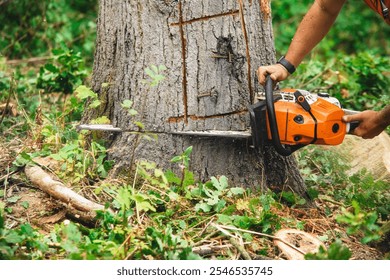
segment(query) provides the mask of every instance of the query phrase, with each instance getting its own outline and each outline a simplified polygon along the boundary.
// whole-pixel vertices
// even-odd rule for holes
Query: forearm
[[[388,105],[380,111],[378,115],[379,119],[384,126],[386,127],[390,125],[390,105]]]
[[[297,67],[308,53],[324,38],[333,24],[346,0],[316,0],[307,13],[300,24],[291,43],[285,58]]]

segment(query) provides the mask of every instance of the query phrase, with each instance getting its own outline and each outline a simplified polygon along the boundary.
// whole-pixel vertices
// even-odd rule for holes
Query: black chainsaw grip
[[[275,111],[274,101],[273,94],[273,81],[269,75],[266,77],[265,90],[265,97],[267,112],[273,145],[275,149],[280,155],[285,156],[289,156],[295,151],[304,146],[305,145],[287,145],[283,146],[280,141]]]

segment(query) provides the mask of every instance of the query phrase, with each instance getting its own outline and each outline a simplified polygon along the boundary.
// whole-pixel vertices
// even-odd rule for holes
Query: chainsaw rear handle
[[[297,150],[305,146],[306,145],[282,145],[280,141],[279,133],[278,128],[275,111],[274,101],[273,94],[273,81],[269,75],[266,77],[265,90],[265,99],[267,112],[272,140],[273,145],[275,149],[280,155],[284,156],[288,156]]]

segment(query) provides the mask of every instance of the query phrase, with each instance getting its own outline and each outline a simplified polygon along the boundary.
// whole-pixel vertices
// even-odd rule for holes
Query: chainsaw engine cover
[[[306,99],[309,109],[298,102],[291,98],[292,92],[297,90],[290,90],[287,92],[283,92],[282,96],[286,94],[290,97],[274,97],[274,104],[277,127],[281,144],[294,145],[323,144],[321,145],[336,145],[341,144],[347,132],[346,124],[342,120],[344,112],[341,108],[323,98],[312,95],[310,93],[306,94]],[[260,101],[249,107],[251,122],[253,142],[257,148],[272,139],[265,101]]]

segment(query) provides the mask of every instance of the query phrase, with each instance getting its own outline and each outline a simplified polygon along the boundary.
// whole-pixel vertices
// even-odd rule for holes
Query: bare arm
[[[296,32],[286,55],[286,59],[288,60],[297,67],[308,53],[322,40],[329,31],[331,27],[334,23],[346,0],[316,0],[307,13],[300,24]]]
[[[300,64],[303,59],[325,36],[329,31],[342,8],[346,0],[315,0],[315,1],[303,19],[298,28],[286,54],[286,59],[296,67]],[[287,70],[279,64],[274,64],[276,65],[263,66],[258,69],[259,82],[264,85],[266,74],[270,74],[272,79],[275,81],[280,81],[285,79],[289,76]]]

